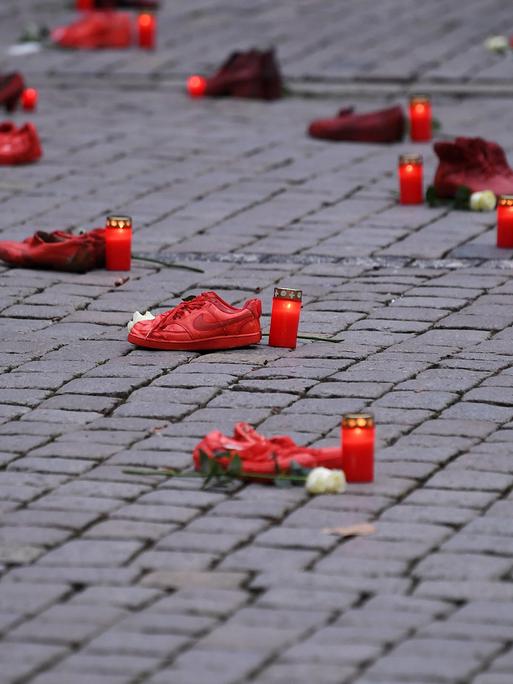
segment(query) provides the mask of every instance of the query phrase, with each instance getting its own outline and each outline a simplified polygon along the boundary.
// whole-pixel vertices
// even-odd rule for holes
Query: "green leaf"
[[[437,118],[434,117],[432,120],[432,129],[435,131],[439,131],[442,129],[442,125],[441,121]]]
[[[236,477],[240,476],[242,469],[242,463],[241,459],[239,455],[235,455],[230,462],[225,472],[229,475]]]
[[[209,472],[211,459],[208,456],[203,450],[200,450],[199,453],[200,464],[200,468],[199,468],[201,473],[205,474]]]
[[[289,488],[293,486],[293,482],[291,480],[283,478],[277,477],[274,480],[274,482],[275,486],[279,488]]]
[[[465,186],[459,186],[456,191],[454,198],[454,207],[457,209],[469,210],[471,192],[469,188]]]
[[[440,205],[440,201],[436,193],[435,189],[433,185],[431,185],[427,188],[426,193],[426,200],[427,204],[431,207],[436,207]]]
[[[290,464],[289,471],[291,475],[304,476],[305,480],[309,473],[311,472],[312,468],[306,468],[302,466],[298,463],[296,461],[292,460]]]

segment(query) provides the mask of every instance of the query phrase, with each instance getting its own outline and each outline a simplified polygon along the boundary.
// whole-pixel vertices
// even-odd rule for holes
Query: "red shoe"
[[[247,423],[242,422],[235,425],[233,437],[227,436],[218,431],[212,431],[194,448],[193,457],[196,471],[200,469],[201,452],[205,453],[211,459],[215,458],[222,467],[227,468],[234,456],[238,455],[242,462],[242,469],[244,473],[261,475],[284,474],[289,473],[293,461],[303,468],[313,468],[321,466],[342,469],[341,447],[318,449],[299,446],[288,436],[277,436],[268,439],[258,433]]]
[[[395,106],[390,108],[364,114],[353,114],[353,108],[342,109],[335,118],[315,120],[309,125],[308,132],[311,137],[329,140],[386,143],[398,142],[403,139],[405,131],[405,116],[401,106]]]
[[[167,350],[206,350],[235,348],[257,344],[261,338],[260,318],[261,312],[261,303],[259,299],[249,300],[239,309],[228,304],[214,292],[209,291],[201,294],[191,300],[182,302],[176,307],[150,321],[141,321],[133,326],[128,336],[128,341],[136,345],[149,348]]]
[[[0,165],[13,165],[31,163],[36,161],[43,155],[36,128],[33,124],[28,123],[18,129],[10,122],[0,124]]]
[[[92,11],[84,13],[77,21],[70,25],[54,29],[51,35],[53,41],[61,47],[81,49],[116,48],[128,48],[132,43],[132,22],[130,14],[105,10],[103,11]]]
[[[513,171],[509,166],[503,150],[497,143],[486,141],[480,138],[469,138],[459,137],[453,142],[438,142],[434,144],[434,149],[439,159],[439,165],[435,174],[434,185],[437,196],[443,198],[453,198],[458,188],[462,186],[466,187],[472,192],[484,190],[491,190],[497,195],[513,193]]]
[[[256,50],[252,50],[245,52],[233,52],[215,75],[207,79],[197,76],[191,77],[188,81],[188,92],[193,96],[230,96],[246,98],[269,100],[278,99],[282,94],[282,81],[278,65],[273,50],[263,52]]]
[[[23,78],[19,73],[15,72],[1,76],[0,74],[0,105],[4,106],[9,113],[15,110],[25,87],[25,83]]]
[[[0,241],[0,259],[14,266],[29,268],[39,268],[82,273],[105,264],[105,229],[96,229],[82,235],[73,235],[60,230],[49,233],[39,231],[22,242],[6,241]]]

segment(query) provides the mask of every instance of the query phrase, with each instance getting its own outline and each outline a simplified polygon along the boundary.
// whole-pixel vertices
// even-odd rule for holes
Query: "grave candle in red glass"
[[[357,483],[372,482],[374,478],[374,450],[375,434],[374,419],[371,414],[345,414],[342,419],[342,465],[347,481]]]
[[[432,112],[431,103],[428,97],[413,97],[410,101],[409,109],[410,121],[410,137],[412,141],[419,142],[426,142],[432,140]]]
[[[277,347],[295,348],[297,343],[297,336],[300,316],[302,297],[302,291],[297,289],[281,288],[277,287],[274,290],[269,338],[269,345]]]
[[[200,97],[204,94],[206,87],[206,80],[204,77],[197,75],[191,75],[187,80],[187,91],[191,97]]]
[[[38,91],[33,88],[28,88],[23,91],[22,96],[22,108],[26,111],[33,111],[36,109],[38,98]]]
[[[506,248],[513,248],[513,195],[503,195],[498,198],[497,209],[497,247]]]
[[[139,15],[137,23],[138,25],[138,39],[139,47],[145,49],[154,49],[156,41],[156,17],[148,13],[144,13]]]
[[[113,270],[126,271],[130,270],[131,263],[132,219],[127,216],[110,216],[107,218],[105,235],[106,243],[106,266],[107,270]]]
[[[400,192],[400,204],[419,204],[423,202],[423,164],[422,155],[418,154],[404,154],[399,157],[398,169]]]

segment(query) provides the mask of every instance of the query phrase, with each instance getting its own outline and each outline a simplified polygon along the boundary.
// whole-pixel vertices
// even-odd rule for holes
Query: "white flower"
[[[488,190],[483,191],[475,192],[471,194],[469,202],[471,210],[476,211],[494,211],[496,204],[496,196],[492,191]]]
[[[507,37],[502,35],[496,35],[489,37],[484,41],[484,47],[490,51],[497,52],[504,52],[508,49],[509,45]]]
[[[311,494],[334,493],[341,493],[345,491],[346,487],[346,480],[344,472],[340,470],[333,470],[323,467],[316,467],[308,474],[305,486],[306,490]]]
[[[149,311],[146,311],[143,315],[139,311],[135,311],[133,315],[132,320],[127,323],[127,328],[130,333],[133,326],[137,323],[144,320],[152,320],[156,317]]]

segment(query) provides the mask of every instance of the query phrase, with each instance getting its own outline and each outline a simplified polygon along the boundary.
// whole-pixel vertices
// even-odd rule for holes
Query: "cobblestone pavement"
[[[154,55],[135,51],[79,54],[47,50],[33,57],[3,58],[2,69],[20,68],[40,90],[41,106],[35,117],[46,153],[39,164],[0,171],[0,237],[20,239],[38,229],[93,227],[115,210],[134,215],[136,254],[203,268],[202,274],[139,259],[123,286],[110,271],[78,275],[0,268],[0,467],[0,684],[234,684],[510,684],[513,680],[513,469],[512,252],[494,248],[494,215],[396,205],[396,156],[413,146],[332,145],[308,139],[303,133],[308,121],[350,103],[369,109],[399,101],[420,87],[434,94],[443,136],[480,134],[504,145],[511,159],[511,57],[487,54],[480,44],[487,35],[513,28],[511,9],[503,0],[471,0],[464,5],[437,0],[337,1],[168,2],[160,15],[160,48]],[[372,409],[378,424],[377,478],[373,485],[351,485],[346,495],[309,497],[302,490],[236,485],[229,491],[200,491],[195,482],[126,475],[128,465],[189,467],[192,447],[211,428],[228,431],[243,418],[267,434],[286,433],[309,445],[336,444],[342,412]],[[304,342],[294,351],[267,347],[208,354],[142,351],[127,344],[125,324],[135,309],[165,310],[185,295],[213,288],[234,304],[261,295],[267,322],[275,284],[304,289],[301,333],[329,336],[330,342]],[[236,101],[190,101],[182,92],[184,75],[219,63],[230,47],[275,42],[293,95],[275,104]],[[0,42],[7,47],[30,18],[53,25],[72,16],[59,1],[3,0],[0,10]],[[375,535],[344,540],[321,532],[324,527],[373,521]],[[425,155],[428,181],[435,162],[429,145],[416,145]]]

